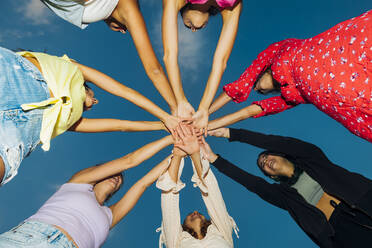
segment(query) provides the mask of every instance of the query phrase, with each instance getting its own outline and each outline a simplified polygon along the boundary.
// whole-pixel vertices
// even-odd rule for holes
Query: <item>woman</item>
[[[81,117],[84,110],[89,110],[93,105],[98,103],[92,90],[84,86],[87,80],[111,94],[124,98],[136,104],[164,121],[166,127],[172,130],[178,123],[177,118],[171,116],[145,97],[108,76],[96,70],[72,61],[66,55],[61,58],[42,53],[24,52],[17,54],[0,47],[0,67],[2,71],[0,79],[0,127],[0,180],[1,184],[7,183],[16,175],[22,160],[32,152],[41,141],[43,150],[48,151],[50,146],[50,140],[68,130],[82,132],[134,131],[158,130],[163,128],[163,124],[158,122],[135,122],[107,119],[87,119]]]
[[[294,39],[289,39],[270,45],[267,49],[260,53],[256,59],[236,81],[224,86],[224,93],[217,98],[210,108],[211,113],[215,111],[231,100],[241,102],[246,100],[252,88],[260,93],[266,93],[272,91],[279,91],[281,95],[258,101],[240,111],[225,117],[212,124],[213,128],[229,125],[243,119],[278,113],[302,103],[310,103],[343,125],[354,134],[371,142],[372,138],[372,106],[371,95],[372,65],[371,61],[372,55],[372,11],[369,11],[360,16],[346,21],[312,38],[302,40]]]
[[[0,235],[0,247],[28,247],[41,248],[54,247],[77,248],[98,248],[104,243],[111,229],[131,211],[143,193],[168,167],[168,157],[155,167],[146,175],[130,188],[124,196],[116,203],[108,207],[103,204],[120,188],[123,181],[122,172],[138,165],[172,143],[172,137],[168,136],[146,145],[134,152],[115,160],[85,169],[73,175],[69,181],[61,186],[59,190],[32,216],[13,229]]]
[[[168,171],[159,178],[156,184],[158,188],[162,190],[161,199],[162,214],[163,218],[159,247],[164,243],[167,248],[184,248],[188,247],[219,248],[226,248],[233,247],[232,229],[237,229],[234,220],[229,216],[215,176],[209,167],[209,163],[205,159],[201,160],[199,145],[195,134],[192,129],[182,125],[177,130],[181,140],[173,150],[173,154]],[[183,158],[186,153],[190,155],[192,160],[194,173],[192,180],[200,189],[203,200],[206,206],[211,219],[209,220],[197,211],[190,213],[181,225],[180,219],[179,200],[179,191],[185,186],[180,180],[183,168]],[[198,167],[202,169],[202,177],[198,176]]]
[[[242,9],[242,2],[238,0],[163,0],[163,7],[162,30],[163,34],[164,62],[168,75],[178,106],[178,116],[185,117],[193,116],[197,128],[205,129],[208,123],[208,110],[217,90],[233,46],[237,32],[240,14]],[[210,15],[220,12],[223,20],[223,25],[218,43],[214,55],[212,68],[205,91],[196,114],[194,114],[194,110],[187,100],[183,91],[178,62],[178,29],[177,20],[178,12],[181,12],[184,24],[194,32],[199,29],[205,27],[208,21]]]
[[[222,128],[209,132],[210,135],[228,138],[230,142],[235,141],[247,143],[266,150],[258,156],[257,165],[264,174],[279,183],[271,184],[259,177],[252,175],[229,162],[219,155],[214,154],[208,145],[204,142],[203,151],[208,159],[218,170],[242,185],[252,192],[271,204],[287,211],[300,227],[318,246],[328,248],[370,247],[372,240],[372,181],[359,174],[350,172],[343,168],[332,163],[318,147],[312,144],[292,138],[258,133],[242,129]]]
[[[83,29],[90,23],[101,21],[105,21],[108,26],[111,30],[125,34],[128,30],[130,33],[147,75],[153,83],[156,88],[167,102],[170,108],[172,113],[176,113],[177,107],[173,93],[162,67],[157,59],[150,40],[146,27],[144,19],[140,10],[138,0],[40,0],[47,6],[57,15],[67,21]]]

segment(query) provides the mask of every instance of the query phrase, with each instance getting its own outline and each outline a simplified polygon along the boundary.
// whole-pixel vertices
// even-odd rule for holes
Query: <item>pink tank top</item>
[[[224,8],[235,6],[233,5],[235,4],[237,0],[215,0],[219,7]],[[204,4],[209,0],[188,0],[186,1],[192,4]]]
[[[28,220],[33,220],[60,227],[70,235],[79,248],[99,248],[107,238],[112,221],[112,212],[108,207],[100,205],[97,201],[93,190],[93,186],[88,184],[84,184],[66,183],[41,207],[35,215],[31,216]]]

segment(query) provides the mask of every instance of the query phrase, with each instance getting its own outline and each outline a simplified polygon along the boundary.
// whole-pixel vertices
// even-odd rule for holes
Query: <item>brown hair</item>
[[[212,224],[210,220],[206,219],[204,219],[201,225],[201,234],[203,237],[204,238],[206,236],[209,225],[211,225]],[[183,231],[185,231],[187,232],[192,236],[197,239],[198,239],[197,234],[193,229],[187,226],[186,221],[186,217],[182,225]]]

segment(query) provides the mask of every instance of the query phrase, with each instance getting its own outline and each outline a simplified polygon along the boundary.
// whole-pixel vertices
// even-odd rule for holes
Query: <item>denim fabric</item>
[[[73,2],[66,2],[59,0],[51,0],[51,2],[61,6],[66,10],[61,10],[54,7],[44,2],[45,5],[50,9],[57,15],[63,19],[77,26],[82,29],[86,28],[87,24],[82,23],[85,6],[81,5],[82,4],[77,4]]]
[[[0,248],[60,248],[77,248],[62,232],[52,225],[45,224],[40,222],[31,221],[27,221],[14,228],[11,230],[0,235]]]
[[[43,109],[37,109],[24,112],[21,107],[22,104],[38,102],[48,99],[50,96],[49,89],[40,72],[33,64],[26,59],[9,50],[0,47],[0,141],[0,155],[4,162],[5,166],[5,173],[1,185],[5,184],[15,176],[22,160],[32,152],[40,142],[40,134],[43,117]]]

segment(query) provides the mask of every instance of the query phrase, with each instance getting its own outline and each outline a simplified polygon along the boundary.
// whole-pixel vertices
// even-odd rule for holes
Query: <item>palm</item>
[[[177,127],[177,135],[181,139],[176,142],[175,146],[181,149],[187,153],[188,154],[192,154],[198,152],[200,149],[197,136],[196,135],[192,126],[181,124]]]

